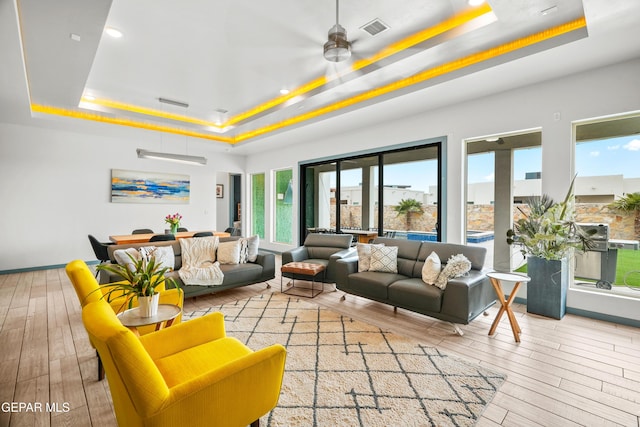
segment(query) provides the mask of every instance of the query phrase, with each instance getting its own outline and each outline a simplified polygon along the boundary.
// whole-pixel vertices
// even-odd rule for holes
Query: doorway
[[[518,249],[507,244],[506,237],[507,230],[511,229],[520,212],[519,206],[527,202],[530,197],[541,195],[541,171],[542,163],[541,140],[542,134],[540,129],[529,130],[466,140],[467,155],[466,160],[467,165],[466,170],[467,179],[466,194],[466,243],[471,246],[481,246],[487,248],[487,255],[485,259],[485,267],[501,271],[514,271],[523,265],[524,259]]]

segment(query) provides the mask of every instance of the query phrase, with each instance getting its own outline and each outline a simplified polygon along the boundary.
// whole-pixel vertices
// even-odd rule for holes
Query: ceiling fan
[[[351,56],[351,43],[348,41],[347,36],[346,29],[339,24],[339,0],[336,0],[336,24],[328,31],[328,40],[324,45],[324,58],[329,61],[334,62],[340,62],[349,59]]]

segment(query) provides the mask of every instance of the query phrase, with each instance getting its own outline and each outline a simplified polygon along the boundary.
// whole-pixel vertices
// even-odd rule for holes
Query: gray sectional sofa
[[[204,286],[196,285],[184,285],[180,279],[178,271],[182,265],[181,245],[178,240],[173,241],[161,241],[142,243],[114,245],[108,245],[108,252],[111,263],[117,263],[113,253],[119,249],[124,249],[133,247],[137,248],[145,246],[172,246],[174,254],[174,271],[167,274],[178,282],[185,293],[184,297],[187,298],[219,292],[224,290],[266,281],[275,278],[275,254],[259,252],[255,262],[251,262],[239,264],[221,264],[220,267],[224,275],[224,279],[221,285]],[[100,270],[100,284],[110,283],[121,279],[108,271]],[[237,236],[218,239],[222,242],[241,239]]]
[[[456,333],[463,334],[457,324],[468,324],[496,302],[496,295],[483,270],[486,248],[435,242],[425,242],[386,238],[376,238],[372,243],[398,247],[397,273],[370,271],[358,272],[358,257],[336,260],[336,287],[341,291],[412,311],[453,323]],[[432,251],[436,252],[443,264],[453,255],[462,254],[471,261],[471,269],[465,276],[449,280],[444,291],[435,286],[422,282],[422,268],[426,259]]]

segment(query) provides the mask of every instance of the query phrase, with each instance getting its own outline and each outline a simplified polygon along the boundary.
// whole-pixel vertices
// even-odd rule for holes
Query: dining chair
[[[134,229],[131,234],[150,234],[154,233],[154,231],[150,229]]]
[[[213,236],[213,233],[208,231],[203,231],[205,232],[197,232],[191,237],[208,237]]]
[[[169,241],[176,240],[175,235],[171,234],[156,234],[150,238],[149,242],[162,241]]]
[[[240,236],[241,232],[242,231],[238,228],[230,227],[224,231],[230,234],[230,236]]]
[[[114,244],[110,242],[104,242],[106,243],[101,242],[96,238],[92,235],[87,235],[93,249],[95,255],[98,260],[102,263],[109,261],[109,257],[108,253],[107,246]],[[99,270],[96,269],[95,277],[97,277]]]
[[[179,232],[188,232],[188,229],[184,227],[180,227],[176,230]]]

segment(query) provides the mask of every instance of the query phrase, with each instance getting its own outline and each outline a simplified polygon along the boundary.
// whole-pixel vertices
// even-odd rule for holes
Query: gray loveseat
[[[221,264],[220,267],[224,275],[223,284],[210,286],[190,285],[184,285],[179,277],[178,272],[182,265],[181,245],[178,240],[173,241],[161,241],[131,244],[109,245],[108,252],[111,263],[115,263],[114,250],[150,246],[172,246],[174,254],[174,271],[167,274],[178,282],[185,293],[184,297],[187,298],[219,292],[224,290],[266,281],[275,278],[275,254],[259,252],[255,262],[251,262],[239,264]],[[120,278],[107,271],[100,270],[100,283],[104,284],[120,280]],[[239,237],[234,236],[218,239],[222,242],[241,239]]]
[[[292,262],[305,262],[324,265],[325,269],[324,274],[317,278],[325,283],[335,283],[336,275],[336,263],[338,259],[355,255],[356,250],[350,246],[354,237],[350,234],[332,234],[310,233],[305,240],[303,246],[282,253],[282,265]],[[289,273],[283,273],[284,277],[292,278],[294,276]]]
[[[463,335],[457,324],[467,324],[496,302],[496,296],[488,278],[482,270],[486,253],[485,248],[435,242],[424,242],[387,238],[376,238],[372,243],[398,247],[398,273],[392,273],[372,271],[358,272],[358,257],[353,257],[337,261],[336,269],[337,273],[336,287],[341,291],[412,311],[453,323],[456,333]],[[463,254],[473,265],[467,275],[449,280],[444,291],[435,286],[422,282],[422,269],[425,260],[434,250],[444,265],[452,255]]]

